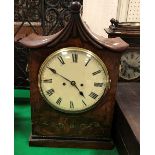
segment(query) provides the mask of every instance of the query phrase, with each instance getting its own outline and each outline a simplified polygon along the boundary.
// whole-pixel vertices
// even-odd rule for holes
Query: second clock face
[[[126,80],[133,80],[137,78],[139,78],[140,74],[140,56],[138,52],[126,52],[126,54],[125,52],[121,58],[121,67],[120,74],[119,74],[121,78],[125,79]]]
[[[82,112],[87,110],[94,106],[106,92],[110,86],[109,77],[107,69],[105,65],[99,57],[93,53],[85,49],[74,47],[68,47],[55,52],[49,56],[47,58],[42,65],[39,72],[38,81],[40,91],[44,99],[53,107],[58,110],[68,113]]]

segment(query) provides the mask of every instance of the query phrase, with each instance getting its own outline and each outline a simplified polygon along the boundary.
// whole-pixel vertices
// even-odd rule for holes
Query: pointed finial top
[[[71,3],[71,7],[70,8],[73,13],[79,13],[81,8],[81,6],[80,2],[76,1],[72,2]]]

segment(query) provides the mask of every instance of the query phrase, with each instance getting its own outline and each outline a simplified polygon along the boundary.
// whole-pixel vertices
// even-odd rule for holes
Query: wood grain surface
[[[119,83],[118,86],[117,90],[116,99],[117,102],[115,108],[113,124],[113,134],[114,140],[120,154],[121,155],[139,155],[140,153],[140,97],[140,84],[135,82],[129,82],[127,83]]]

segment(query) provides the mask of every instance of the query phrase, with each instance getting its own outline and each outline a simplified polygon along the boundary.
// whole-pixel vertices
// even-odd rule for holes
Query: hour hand
[[[85,98],[85,97],[82,91],[81,92],[77,86],[75,81],[71,81],[71,85],[75,87],[79,92],[79,94]]]
[[[79,94],[85,98],[85,97],[82,91],[80,91]]]

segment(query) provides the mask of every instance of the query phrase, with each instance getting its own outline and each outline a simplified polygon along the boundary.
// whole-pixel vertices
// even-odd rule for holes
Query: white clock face
[[[121,77],[126,80],[132,80],[138,78],[140,75],[140,56],[138,52],[126,52],[121,58],[121,64],[120,77]]]
[[[100,58],[91,52],[85,49],[74,47],[69,47],[65,48],[59,50],[48,56],[42,65],[39,72],[39,78],[38,82],[41,94],[46,101],[53,107],[58,110],[68,113],[82,112],[87,110],[94,106],[106,92],[110,88],[108,72],[105,65]]]

